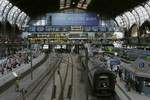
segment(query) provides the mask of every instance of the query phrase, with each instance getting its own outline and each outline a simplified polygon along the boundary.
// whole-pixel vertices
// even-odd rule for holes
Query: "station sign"
[[[31,33],[38,32],[66,32],[71,31],[71,26],[28,26],[30,27],[26,27],[24,31],[27,32],[33,32]],[[114,32],[114,30],[107,30],[107,28],[102,26],[83,26],[82,30],[83,28],[83,32]]]

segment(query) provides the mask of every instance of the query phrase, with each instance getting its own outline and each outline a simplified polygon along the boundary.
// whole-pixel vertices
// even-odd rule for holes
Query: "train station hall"
[[[150,100],[150,0],[0,0],[0,100]]]

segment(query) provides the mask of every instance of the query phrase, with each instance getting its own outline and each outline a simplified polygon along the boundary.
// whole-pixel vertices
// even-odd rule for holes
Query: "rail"
[[[67,66],[64,80],[62,83],[61,91],[59,95],[58,100],[64,100],[65,97],[67,97],[67,100],[71,100],[72,94],[73,80],[73,60],[71,56],[72,55],[68,55]],[[71,78],[69,81],[69,88],[67,88],[67,83],[66,85],[67,79],[68,77],[68,79]],[[65,88],[67,92],[66,91],[66,96],[65,96],[64,92]],[[70,77],[69,73],[71,69],[71,75]],[[69,68],[70,67],[72,68]]]
[[[23,100],[27,99],[25,100],[36,100],[39,96],[44,88],[46,87],[48,83],[52,78],[52,77],[59,66],[62,60],[62,57],[60,57],[59,60],[57,60],[53,66],[54,67],[49,67],[51,68],[47,69],[45,73],[41,74],[41,76],[36,80],[29,86],[28,86],[27,91],[26,95],[25,93],[24,96],[25,99]],[[20,96],[19,98],[18,96],[18,100],[21,100],[22,97]]]

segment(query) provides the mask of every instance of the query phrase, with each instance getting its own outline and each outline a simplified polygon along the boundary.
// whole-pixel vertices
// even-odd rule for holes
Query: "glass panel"
[[[135,10],[133,9],[131,13],[134,15],[137,23],[138,25],[140,23],[140,19],[139,16]]]
[[[2,6],[3,0],[0,0],[0,8]]]
[[[0,23],[2,20],[2,16],[0,16]]]
[[[27,15],[24,13],[20,19],[19,24],[18,22],[18,26],[22,26],[21,25],[24,21]]]
[[[15,5],[9,12],[7,18],[7,19],[12,25],[13,21],[13,18],[15,11],[18,9]]]
[[[2,16],[3,11],[8,4],[9,2],[6,0],[2,0],[2,2],[0,6],[0,15]]]
[[[126,26],[124,21],[123,20],[121,16],[117,16],[115,19],[119,26],[121,27],[125,27]]]
[[[147,4],[144,5],[144,6],[150,16],[150,6]]]
[[[122,16],[124,20],[126,23],[126,28],[129,27],[130,24],[128,18],[124,13]]]
[[[24,14],[24,12],[22,12],[18,17],[16,23],[18,24],[21,18]]]
[[[118,27],[115,21],[113,20],[109,20],[105,21],[106,25],[105,26],[107,27],[108,31],[116,31],[116,30]]]
[[[29,17],[25,17],[27,18],[23,21],[22,26],[26,26],[30,19]]]
[[[13,21],[13,24],[17,23],[15,22],[17,17],[18,17],[21,11],[20,9],[17,9],[14,14],[12,21]]]
[[[149,17],[148,13],[144,7],[140,6],[138,7],[135,8],[135,9],[137,12],[140,18],[140,25],[144,23],[143,22],[149,18]]]
[[[9,3],[5,9],[3,15],[2,15],[4,18],[5,19],[7,15],[9,12],[8,12],[13,5],[10,3]]]
[[[149,5],[150,7],[150,0],[146,3]]]
[[[128,18],[129,22],[129,29],[135,22],[136,24],[136,20],[134,16],[131,12],[127,12],[125,13]]]

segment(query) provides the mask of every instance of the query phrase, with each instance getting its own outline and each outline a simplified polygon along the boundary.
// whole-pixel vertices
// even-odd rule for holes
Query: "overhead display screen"
[[[47,14],[47,25],[64,25],[62,26],[66,25],[70,25],[74,26],[72,25],[87,26],[98,26],[100,23],[99,17],[95,14],[93,13],[53,13],[51,14]]]

